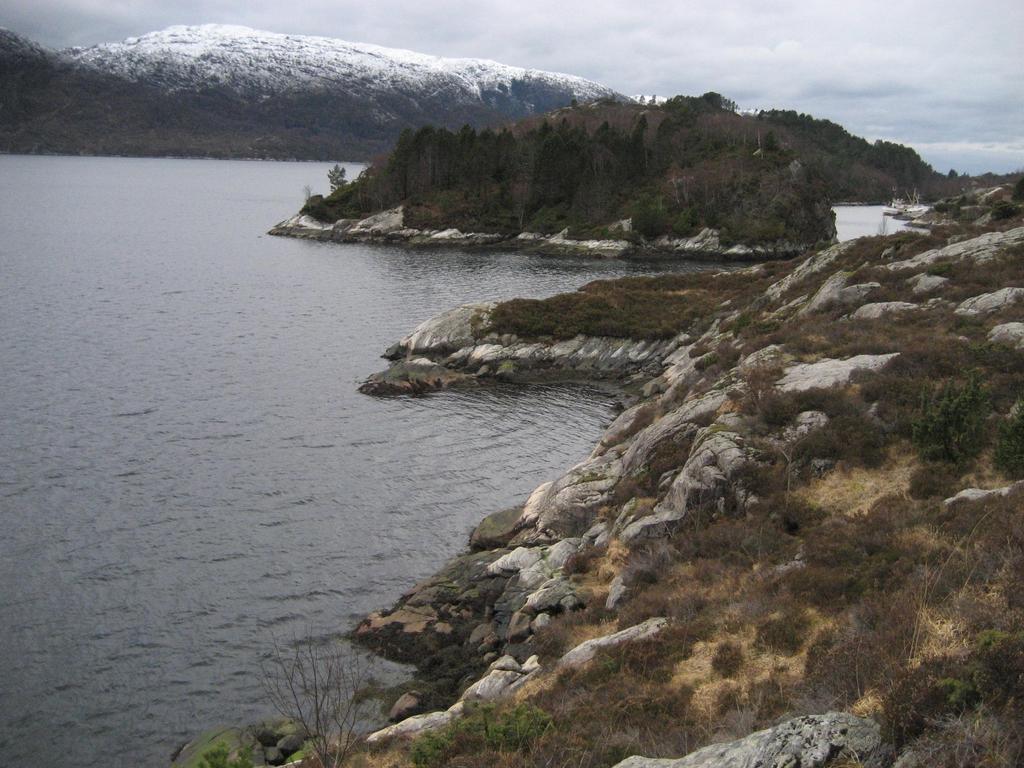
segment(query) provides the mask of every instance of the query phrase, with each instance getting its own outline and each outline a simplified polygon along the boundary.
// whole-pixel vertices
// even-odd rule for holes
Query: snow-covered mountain
[[[510,66],[489,60],[448,58],[329,38],[279,34],[238,26],[209,24],[198,26],[174,26],[117,43],[63,51],[73,61],[138,82],[147,82],[171,90],[225,87],[247,95],[269,95],[297,89],[354,89],[362,91],[447,92],[469,101],[484,101],[498,94],[511,94],[517,86],[543,85],[584,101],[617,96],[610,88],[574,76]]]
[[[449,127],[494,125],[567,106],[570,102],[622,97],[602,85],[574,76],[510,66],[488,60],[446,58],[336,39],[279,34],[234,25],[175,26],[117,43],[50,52],[8,31],[0,35],[0,151],[136,154],[174,154],[325,159],[363,159],[388,149],[403,129],[432,124]]]

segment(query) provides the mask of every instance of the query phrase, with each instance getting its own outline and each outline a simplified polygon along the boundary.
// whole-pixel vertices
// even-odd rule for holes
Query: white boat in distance
[[[929,206],[921,203],[919,197],[917,190],[915,189],[912,195],[906,200],[902,198],[894,196],[887,207],[883,209],[883,215],[899,218],[913,219],[931,210]]]

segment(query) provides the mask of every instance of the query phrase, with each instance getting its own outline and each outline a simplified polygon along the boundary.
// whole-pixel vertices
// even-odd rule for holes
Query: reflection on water
[[[834,207],[838,240],[842,242],[864,236],[872,236],[893,234],[908,229],[906,222],[882,215],[886,206],[861,206],[847,205]]]
[[[311,164],[0,156],[0,398],[5,420],[0,435],[0,604],[5,629],[0,651],[0,749],[10,764],[124,767],[163,764],[177,744],[213,722],[266,715],[256,670],[272,639],[347,630],[362,614],[384,605],[461,548],[470,527],[488,512],[521,502],[534,487],[585,456],[610,415],[610,394],[582,386],[491,387],[412,398],[371,399],[354,391],[359,381],[384,364],[379,353],[418,322],[459,302],[515,296],[540,296],[574,288],[592,279],[665,270],[672,266],[330,245],[267,237],[261,233],[296,207],[305,184],[323,188],[328,164]]]

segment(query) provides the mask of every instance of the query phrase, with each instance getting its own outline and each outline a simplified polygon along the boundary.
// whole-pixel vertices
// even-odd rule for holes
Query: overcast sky
[[[110,42],[175,24],[234,23],[277,32],[321,35],[448,56],[484,57],[515,65],[572,73],[594,79],[627,94],[697,94],[716,89],[746,108],[790,108],[830,119],[869,139],[883,138],[912,145],[939,170],[1006,172],[1024,167],[1024,0],[926,0],[829,2],[785,0],[523,0],[499,2],[480,0],[306,0],[288,3],[265,0],[0,0],[0,24],[54,48]]]

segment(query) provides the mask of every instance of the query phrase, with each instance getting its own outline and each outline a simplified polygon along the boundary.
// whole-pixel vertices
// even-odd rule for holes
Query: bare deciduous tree
[[[308,635],[284,647],[275,640],[272,655],[262,666],[264,688],[273,707],[283,716],[295,722],[322,768],[340,768],[357,740],[356,727],[364,715],[365,704],[357,695],[368,680],[365,659],[349,650],[348,654],[338,640],[320,640]]]

